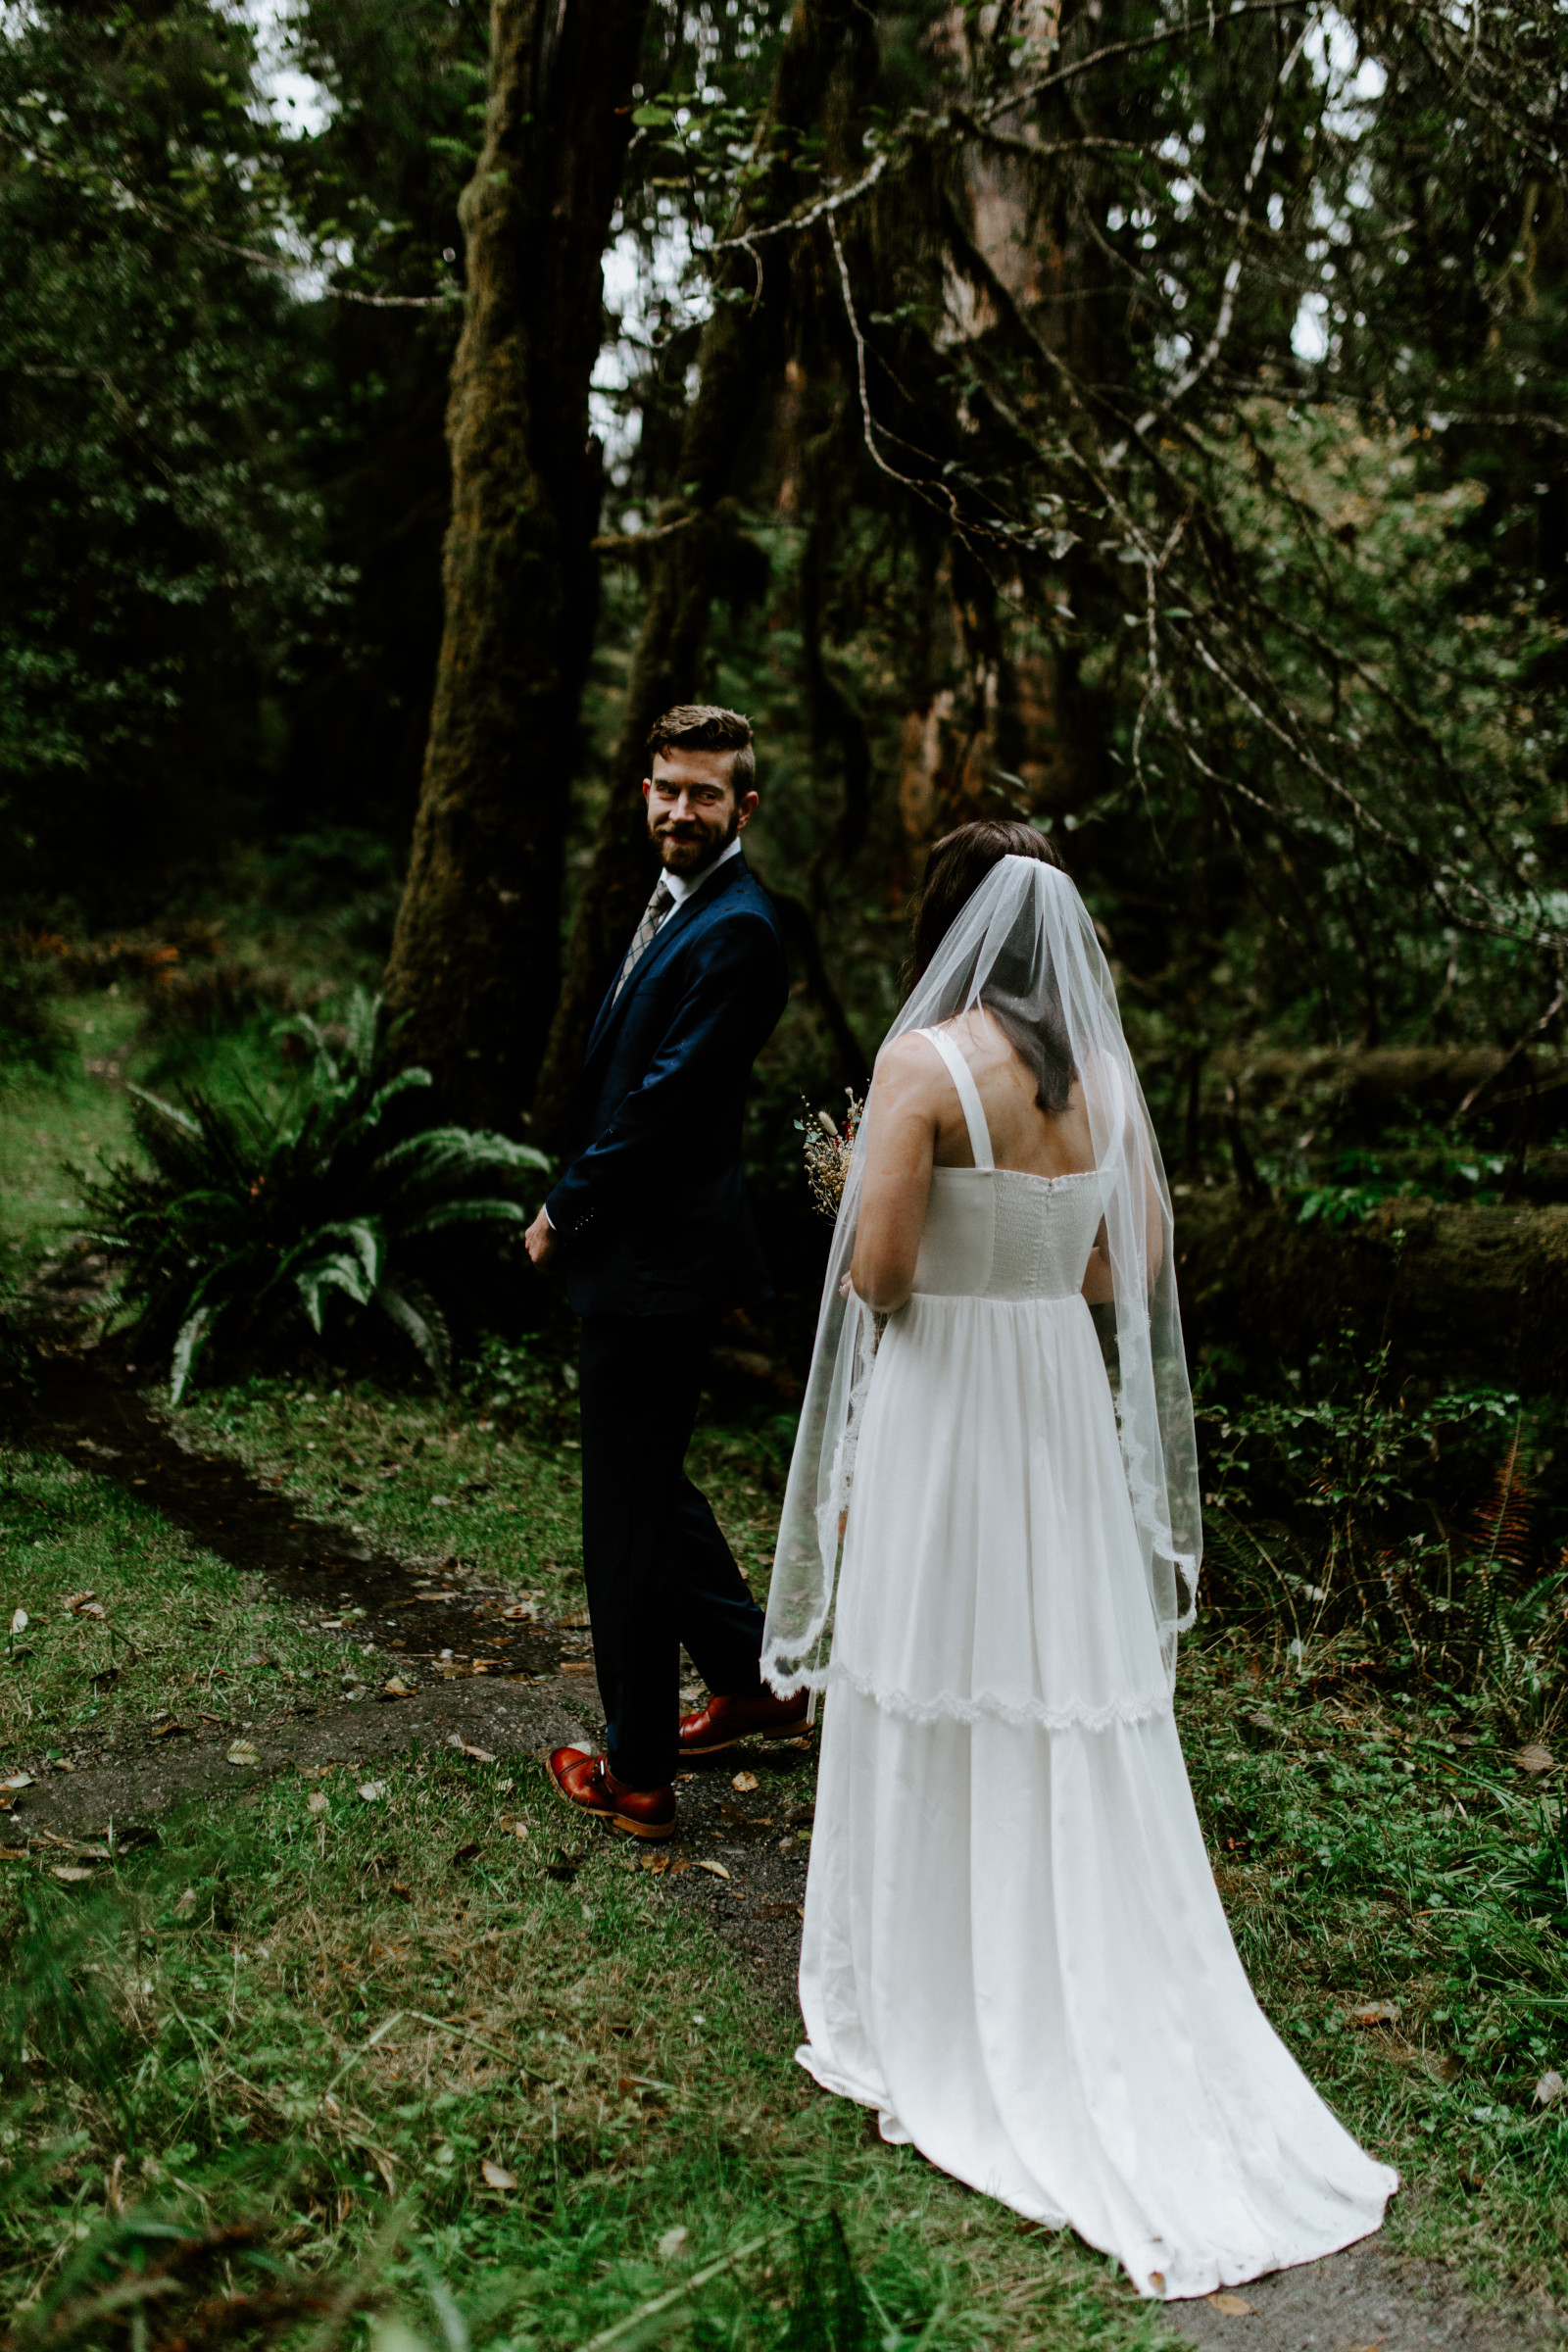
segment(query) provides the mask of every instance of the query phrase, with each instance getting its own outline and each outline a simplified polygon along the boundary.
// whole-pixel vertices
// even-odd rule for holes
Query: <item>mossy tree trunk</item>
[[[443,1114],[473,1123],[515,1128],[531,1093],[559,986],[562,870],[567,800],[594,618],[600,456],[588,433],[588,385],[602,336],[602,259],[630,132],[629,107],[649,0],[492,0],[490,91],[483,154],[462,203],[469,291],[447,410],[454,496],[444,554],[444,628],[411,863],[385,982],[390,1005],[405,1017],[401,1054],[432,1068]]]
[[[715,270],[715,305],[701,341],[699,388],[688,412],[676,474],[681,490],[660,510],[662,536],[650,550],[647,597],[614,753],[613,789],[600,827],[570,940],[558,1008],[534,1104],[531,1132],[546,1144],[564,1141],[572,1091],[591,1021],[652,888],[654,871],[640,791],[648,728],[662,709],[694,697],[713,596],[760,559],[740,533],[735,492],[742,452],[779,382],[786,354],[792,271],[802,265],[791,237],[772,237],[762,247],[761,286],[755,250],[729,251]],[[822,183],[797,168],[803,142],[820,138],[824,119],[853,118],[877,70],[873,20],[863,0],[798,0],[775,74],[764,142],[770,166],[756,181],[731,234],[780,221]],[[848,140],[841,155],[828,158],[835,172],[849,163]]]

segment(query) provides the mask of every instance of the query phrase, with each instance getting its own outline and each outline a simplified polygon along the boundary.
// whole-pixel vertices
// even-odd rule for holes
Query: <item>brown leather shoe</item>
[[[672,1837],[676,1824],[676,1800],[671,1787],[646,1791],[632,1789],[611,1773],[607,1757],[571,1745],[554,1749],[546,1760],[553,1779],[562,1795],[574,1806],[607,1822],[610,1826],[646,1840],[662,1841]]]
[[[682,1760],[717,1754],[746,1740],[789,1739],[800,1735],[807,1727],[808,1696],[805,1692],[783,1699],[766,1690],[751,1696],[710,1695],[704,1708],[681,1718],[677,1740]]]

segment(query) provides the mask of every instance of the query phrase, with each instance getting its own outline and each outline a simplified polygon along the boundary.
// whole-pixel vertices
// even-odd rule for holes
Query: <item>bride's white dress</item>
[[[884,2138],[910,2141],[938,2167],[1034,2220],[1072,2228],[1120,2262],[1143,2294],[1190,2298],[1334,2251],[1377,2229],[1397,2175],[1367,2156],[1329,2111],[1260,2012],[1231,1940],[1190,1793],[1134,1527],[1110,1389],[1082,1283],[1101,1215],[1099,1178],[998,1171],[973,1079],[951,1038],[926,1030],[959,1087],[976,1166],[936,1169],[911,1299],[886,1324],[860,1421],[824,1722],[799,1986],[808,2041],[798,2057],[823,2086],[879,2109]]]

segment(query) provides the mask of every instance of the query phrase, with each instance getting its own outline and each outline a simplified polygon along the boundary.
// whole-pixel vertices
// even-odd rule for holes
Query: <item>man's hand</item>
[[[525,1246],[532,1263],[541,1267],[550,1259],[556,1248],[557,1237],[542,1205],[540,1210],[524,1235]]]

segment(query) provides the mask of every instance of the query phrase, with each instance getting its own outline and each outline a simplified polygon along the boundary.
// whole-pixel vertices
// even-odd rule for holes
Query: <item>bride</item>
[[[1190,2298],[1334,2251],[1377,2229],[1397,2175],[1364,2154],[1320,2099],[1259,2011],[1232,1943],[1202,1842],[1171,1712],[1176,1637],[1192,1620],[1200,1538],[1194,1427],[1176,1305],[1170,1199],[1104,962],[1085,906],[1045,840],[1024,824],[973,823],[936,845],[915,917],[912,990],[882,1051],[840,1209],[811,1373],[781,1523],[762,1664],[775,1691],[828,1690],[800,1975],[806,2067],[824,2088],[878,2109],[882,2133],[1034,2221],[1072,2228],[1121,2262],[1143,2295]]]

